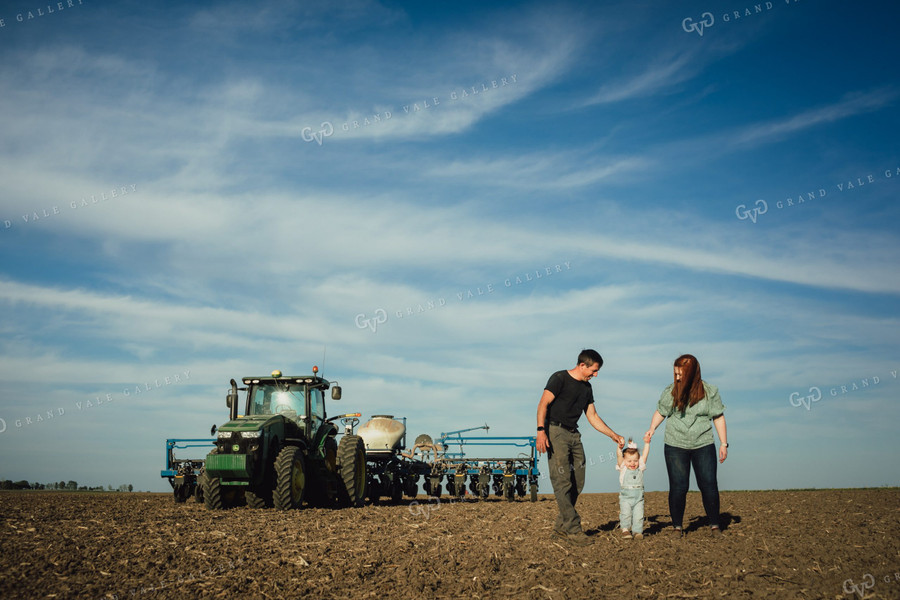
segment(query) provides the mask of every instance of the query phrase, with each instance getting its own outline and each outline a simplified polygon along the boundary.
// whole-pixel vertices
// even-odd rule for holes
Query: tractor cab
[[[324,393],[331,385],[328,381],[318,376],[318,369],[314,367],[312,376],[282,376],[281,371],[273,371],[270,377],[247,377],[242,380],[246,387],[247,395],[244,416],[280,415],[293,422],[302,430],[308,439],[312,439],[327,420]],[[340,388],[336,386],[332,388],[332,398],[340,399]],[[229,405],[236,413],[235,397]],[[234,414],[233,419],[240,415]]]

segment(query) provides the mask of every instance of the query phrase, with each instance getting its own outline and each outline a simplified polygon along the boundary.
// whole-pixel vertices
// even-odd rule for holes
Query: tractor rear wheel
[[[294,446],[286,446],[279,453],[275,463],[276,479],[276,485],[273,495],[274,507],[279,510],[297,509],[301,506],[306,486],[306,476],[304,456],[301,448]]]
[[[344,435],[339,443],[337,456],[341,487],[340,499],[342,504],[352,507],[361,507],[364,503],[366,491],[366,465],[365,446],[361,437],[356,435]]]

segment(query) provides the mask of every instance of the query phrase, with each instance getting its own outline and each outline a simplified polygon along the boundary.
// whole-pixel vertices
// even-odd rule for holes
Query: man
[[[582,530],[580,517],[575,509],[575,503],[584,486],[585,478],[585,454],[577,426],[581,413],[585,414],[590,424],[598,431],[608,436],[622,448],[625,444],[625,439],[609,428],[596,412],[590,379],[595,377],[603,362],[602,357],[594,349],[584,349],[578,356],[577,366],[572,369],[555,372],[550,377],[544,390],[537,409],[537,450],[542,453],[547,451],[550,477],[559,510],[554,528],[553,535],[576,545],[587,545],[593,542]]]

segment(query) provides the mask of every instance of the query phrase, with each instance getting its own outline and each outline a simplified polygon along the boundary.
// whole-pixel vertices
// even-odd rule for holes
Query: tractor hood
[[[276,422],[282,422],[285,418],[280,415],[253,415],[240,417],[238,419],[229,421],[218,428],[218,431],[229,432],[247,432],[261,430],[271,423]]]

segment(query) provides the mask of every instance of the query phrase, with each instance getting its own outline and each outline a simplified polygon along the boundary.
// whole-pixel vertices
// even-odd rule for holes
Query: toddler
[[[643,453],[639,455],[636,445],[630,437],[628,443],[622,451],[617,453],[617,463],[616,468],[619,472],[620,492],[620,523],[623,539],[642,539],[644,516],[644,496],[643,473],[645,469],[650,445],[650,436],[645,434]]]

